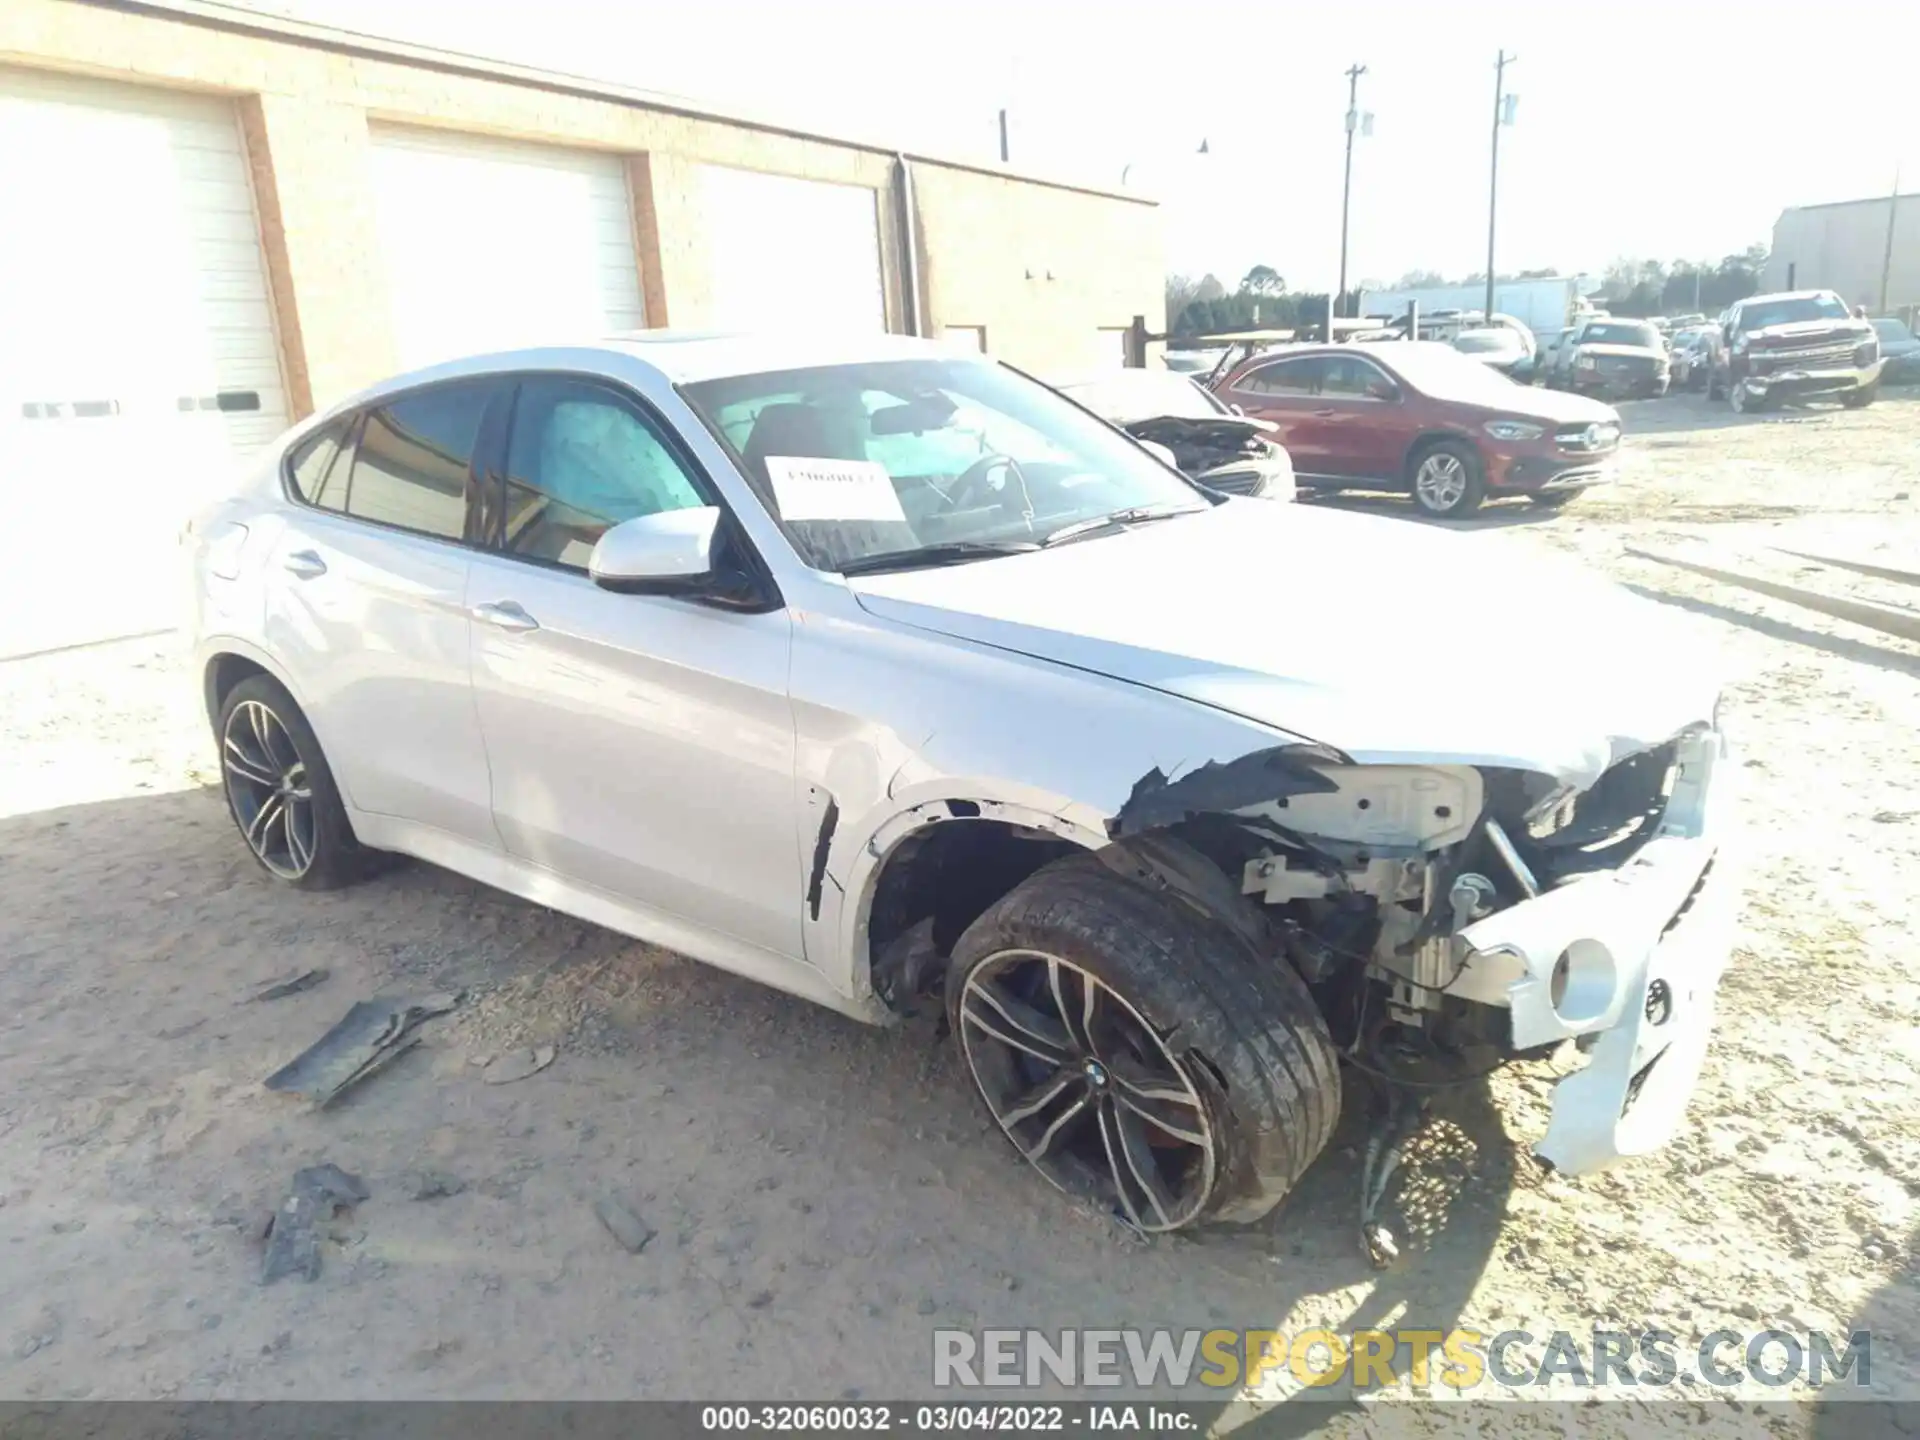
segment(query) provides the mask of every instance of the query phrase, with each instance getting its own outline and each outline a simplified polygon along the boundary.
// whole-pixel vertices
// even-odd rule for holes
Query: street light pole
[[[1495,249],[1499,135],[1503,123],[1505,107],[1504,69],[1518,57],[1510,56],[1502,49],[1497,58],[1495,100],[1493,114],[1489,202],[1488,250],[1484,320],[1490,324],[1495,305]]]
[[[1336,294],[1336,305],[1344,298],[1347,287],[1348,235],[1353,151],[1356,133],[1361,125],[1357,104],[1357,85],[1359,77],[1366,73],[1366,66],[1356,63],[1345,72],[1349,81],[1349,106],[1345,116],[1346,137],[1338,287]]]

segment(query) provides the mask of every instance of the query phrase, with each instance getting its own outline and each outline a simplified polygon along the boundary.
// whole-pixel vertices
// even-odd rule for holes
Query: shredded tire
[[[1265,1215],[1285,1197],[1327,1144],[1340,1117],[1341,1087],[1335,1047],[1311,994],[1292,967],[1280,955],[1261,955],[1236,931],[1169,893],[1153,891],[1112,871],[1091,854],[1067,857],[1041,869],[982,914],[959,938],[948,974],[948,1017],[958,1032],[967,977],[985,962],[1012,950],[1051,954],[1095,976],[1141,1014],[1172,1052],[1201,1096],[1214,1131],[1214,1162],[1210,1191],[1189,1223],[1251,1222]]]

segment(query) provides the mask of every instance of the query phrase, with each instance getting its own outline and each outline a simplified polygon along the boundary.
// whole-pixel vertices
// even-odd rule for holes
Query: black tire
[[[1331,1138],[1341,1108],[1337,1055],[1327,1027],[1304,983],[1282,957],[1258,955],[1249,941],[1215,918],[1111,870],[1092,855],[1076,855],[1044,867],[990,908],[959,938],[947,977],[948,1014],[979,1097],[1007,1139],[1051,1184],[1125,1217],[1143,1230],[1174,1230],[1212,1221],[1251,1222],[1266,1214],[1286,1195]],[[1004,1004],[1052,1039],[1058,1059],[1006,1041]],[[1141,1181],[1141,1152],[1159,1190]]]
[[[222,701],[215,736],[222,764],[222,787],[229,812],[256,862],[273,878],[302,889],[317,891],[339,888],[367,875],[373,854],[357,843],[323,752],[302,712],[284,688],[269,676],[255,675],[237,684]]]
[[[1864,408],[1874,403],[1878,396],[1879,383],[1877,380],[1869,384],[1855,387],[1843,396],[1842,403],[1846,408],[1855,409]]]
[[[1549,510],[1555,510],[1563,508],[1581,493],[1577,490],[1561,490],[1532,493],[1526,498],[1537,507]]]
[[[1472,445],[1461,440],[1441,439],[1419,446],[1409,458],[1407,470],[1407,483],[1415,504],[1424,513],[1435,518],[1456,519],[1470,515],[1477,510],[1485,497],[1484,469],[1479,455]],[[1460,466],[1463,482],[1448,504],[1422,494],[1422,477],[1425,467],[1443,457],[1452,460]]]
[[[1705,380],[1705,391],[1708,401],[1719,401],[1725,397],[1725,388],[1721,383],[1721,378],[1717,372],[1710,370]]]

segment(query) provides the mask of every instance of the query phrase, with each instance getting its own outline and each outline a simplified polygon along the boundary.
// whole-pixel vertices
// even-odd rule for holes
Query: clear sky
[[[1517,123],[1502,133],[1499,267],[1597,271],[1616,257],[1715,259],[1767,238],[1783,206],[1887,193],[1901,164],[1905,190],[1920,190],[1920,5],[1883,0],[1791,5],[1770,0],[1346,0],[1317,4],[1209,0],[1183,5],[1135,0],[697,0],[245,0],[301,18],[615,81],[942,154],[994,159],[999,107],[1008,107],[1015,165],[1106,185],[1128,184],[1164,200],[1170,269],[1236,280],[1254,263],[1272,264],[1297,290],[1327,286],[1336,269],[1347,66],[1364,63],[1360,107],[1376,114],[1374,136],[1356,142],[1349,275],[1388,282],[1415,267],[1459,275],[1484,268],[1494,54],[1502,47],[1519,56],[1509,72]]]

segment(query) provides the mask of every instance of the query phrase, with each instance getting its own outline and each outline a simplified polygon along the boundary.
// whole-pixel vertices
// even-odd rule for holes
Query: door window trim
[[[635,415],[681,468],[704,502],[721,512],[718,530],[767,599],[767,611],[785,608],[785,601],[772,572],[711,475],[679,433],[658,408],[632,388],[611,377],[592,372],[532,369],[497,372],[491,378],[499,383],[503,415],[496,421],[491,411],[482,426],[474,457],[484,485],[493,489],[491,532],[473,542],[473,548],[492,556],[594,583],[584,568],[506,549],[504,532],[508,462],[521,387],[528,380],[564,381],[603,392]]]
[[[1249,382],[1269,372],[1292,367],[1304,369],[1322,362],[1326,357],[1316,354],[1278,357],[1255,366],[1234,381],[1230,388],[1240,390]],[[1261,395],[1276,399],[1312,399],[1320,397],[1320,390],[1298,389],[1286,391],[1262,390],[1245,390],[1247,394]]]
[[[315,426],[299,444],[284,448],[278,468],[283,497],[305,511],[382,531],[469,550],[486,548],[474,538],[477,527],[478,469],[496,409],[513,388],[503,385],[501,375],[490,373],[429,382],[386,393],[346,409]],[[490,390],[467,467],[462,536],[448,536],[352,513],[350,507],[357,451],[370,413],[418,395],[459,385],[480,387]],[[291,476],[292,458],[312,438],[343,418],[348,428],[333,465],[347,462],[346,486],[340,510],[316,505],[302,497]]]

